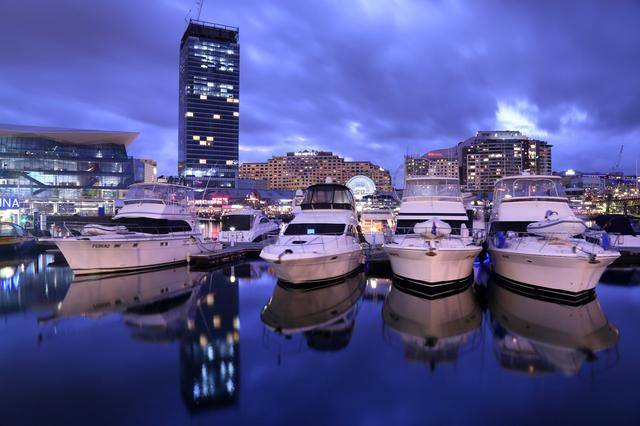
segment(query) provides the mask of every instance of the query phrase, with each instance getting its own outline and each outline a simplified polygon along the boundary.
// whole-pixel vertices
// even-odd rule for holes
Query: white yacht
[[[364,206],[360,214],[360,223],[361,231],[366,241],[373,247],[381,246],[393,233],[395,225],[395,217],[393,209],[389,207]]]
[[[260,210],[247,208],[232,210],[223,214],[221,220],[221,230],[218,236],[218,241],[229,244],[241,242],[257,242],[262,241],[278,234],[279,229],[279,225],[275,222],[271,220]]]
[[[86,274],[122,271],[150,268],[186,262],[190,255],[213,251],[219,248],[219,244],[206,240],[200,232],[196,216],[193,210],[193,189],[177,185],[154,183],[156,184],[136,184],[129,187],[123,206],[113,218],[112,226],[96,225],[86,225],[79,236],[52,239],[63,254],[75,274]]]
[[[559,176],[520,175],[501,178],[495,185],[488,245],[494,272],[511,284],[529,290],[552,294],[558,297],[579,297],[594,289],[606,267],[619,257],[619,253],[588,242],[580,236],[586,229],[584,222],[576,218],[568,203]]]
[[[591,362],[599,358],[601,352],[616,345],[619,339],[619,332],[615,326],[608,321],[597,298],[593,296],[588,302],[573,306],[536,299],[520,295],[498,285],[491,284],[489,290],[489,307],[494,338],[494,349],[501,366],[506,369],[532,374],[557,372],[569,375],[577,374],[585,361]]]
[[[467,278],[472,274],[473,262],[482,249],[482,234],[471,229],[469,220],[462,201],[458,180],[444,177],[425,177],[408,177],[405,182],[405,187],[398,217],[396,232],[391,242],[384,244],[383,249],[388,253],[393,273],[402,279],[435,286],[448,285]]]
[[[409,359],[425,363],[452,362],[457,360],[462,349],[472,343],[482,324],[482,310],[477,300],[472,287],[468,284],[459,288],[455,293],[448,292],[441,296],[437,296],[432,299],[428,295],[413,291],[409,292],[398,287],[394,284],[384,302],[382,313],[384,324],[398,334],[404,346],[405,356]]]
[[[363,254],[352,192],[346,186],[331,183],[311,185],[306,191],[301,210],[283,230],[276,243],[265,247],[259,256],[268,261],[279,279],[294,284],[334,279],[351,273],[363,263]]]

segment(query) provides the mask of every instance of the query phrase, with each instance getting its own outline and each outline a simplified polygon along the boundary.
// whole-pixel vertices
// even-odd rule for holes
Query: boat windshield
[[[428,178],[422,179],[407,179],[402,197],[461,197],[459,181],[456,179],[452,179],[442,178],[440,179]]]
[[[565,198],[566,195],[559,179],[545,178],[519,178],[515,179],[509,179],[498,182],[495,186],[494,201],[500,201],[506,199],[520,197],[533,197],[537,198],[546,197],[551,197],[556,198],[561,197]]]
[[[221,231],[249,231],[251,227],[251,224],[253,216],[251,215],[223,215],[221,219]]]
[[[150,184],[148,185],[136,185],[132,186],[128,189],[125,201],[132,200],[160,200],[167,204],[175,204],[186,205],[192,202],[194,198],[192,189],[169,185],[160,185]]]

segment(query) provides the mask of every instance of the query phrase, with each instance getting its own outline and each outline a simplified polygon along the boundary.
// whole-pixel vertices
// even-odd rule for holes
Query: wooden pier
[[[206,268],[242,259],[250,255],[257,255],[267,243],[262,242],[257,243],[237,243],[232,246],[226,246],[219,250],[215,250],[210,253],[193,255],[188,259],[190,266]]]

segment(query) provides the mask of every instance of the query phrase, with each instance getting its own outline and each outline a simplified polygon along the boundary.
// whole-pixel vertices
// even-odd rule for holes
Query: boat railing
[[[602,241],[598,238],[588,238],[586,233],[578,234],[555,232],[549,232],[547,236],[540,232],[533,233],[527,232],[509,230],[492,233],[489,237],[496,248],[512,248],[516,250],[520,248],[532,239],[542,243],[537,252],[541,252],[550,247],[569,247],[573,253],[582,253],[593,257],[597,247],[603,248]]]
[[[311,253],[320,250],[324,251],[328,248],[334,249],[349,248],[353,247],[357,242],[353,239],[358,237],[347,235],[338,235],[334,236],[330,235],[317,235],[311,239],[307,239],[302,234],[297,240],[295,235],[279,235],[274,243],[286,250],[291,250],[298,253]],[[329,239],[322,237],[334,237]]]
[[[95,223],[64,221],[64,222],[52,224],[50,228],[50,233],[53,238],[85,237],[92,237],[104,235],[115,236],[125,236],[135,234],[164,235],[171,233],[187,233],[191,234],[198,231],[197,226],[193,231],[189,224],[173,225],[159,225],[121,222],[115,223]]]
[[[408,239],[427,241],[432,240],[452,240],[464,242],[469,245],[480,245],[486,240],[486,230],[482,228],[442,227],[436,227],[430,228],[429,232],[433,234],[434,238],[430,238],[426,235],[418,234],[414,233],[414,227],[397,227],[395,233],[392,237],[393,242],[402,244]],[[451,232],[447,235],[442,234],[438,235],[439,231],[449,231]]]

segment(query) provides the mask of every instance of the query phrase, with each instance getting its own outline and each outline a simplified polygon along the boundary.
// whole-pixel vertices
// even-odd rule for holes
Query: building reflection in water
[[[383,305],[382,315],[385,326],[399,336],[404,347],[404,354],[407,359],[427,364],[433,370],[438,363],[457,361],[463,349],[474,349],[479,340],[482,312],[470,281],[462,283],[456,287],[439,294],[421,292],[418,287],[406,288],[401,281],[394,280],[394,284]]]
[[[180,340],[180,365],[181,393],[189,408],[197,410],[232,405],[237,402],[240,381],[239,338],[239,288],[231,269],[221,271],[211,272],[208,276],[206,284],[199,287],[188,315],[186,332]]]
[[[53,260],[53,255],[41,255],[33,257],[10,260],[6,259],[0,260],[0,314],[6,317],[16,312],[31,310],[49,309],[63,299],[73,278],[73,272],[68,268],[57,268],[47,267],[47,264]]]
[[[494,351],[501,366],[505,369],[533,374],[557,372],[569,375],[577,374],[585,361],[592,362],[600,357],[599,352],[606,350],[606,362],[617,361],[617,354],[607,350],[618,343],[619,333],[616,327],[609,323],[596,296],[585,303],[575,306],[537,299],[518,294],[497,284],[494,280],[489,287],[489,306],[493,336]]]
[[[270,330],[270,334],[265,335],[265,341],[268,346],[275,345],[280,356],[285,342],[272,339],[277,335],[289,341],[295,335],[303,335],[308,348],[321,351],[334,351],[342,349],[349,344],[354,328],[357,311],[357,303],[364,293],[366,284],[365,274],[361,272],[338,281],[324,284],[309,286],[290,286],[278,282],[269,301],[264,307],[261,314],[261,319],[265,326]]]
[[[232,270],[209,272],[192,272],[186,266],[138,273],[113,275],[96,278],[80,278],[72,283],[65,297],[55,308],[53,314],[41,320],[49,322],[77,316],[96,318],[115,312],[121,313],[125,323],[130,329],[134,339],[146,342],[166,342],[179,341],[179,350],[181,393],[186,404],[190,409],[197,410],[232,404],[237,400],[239,385],[239,293],[238,286],[232,282]]]

